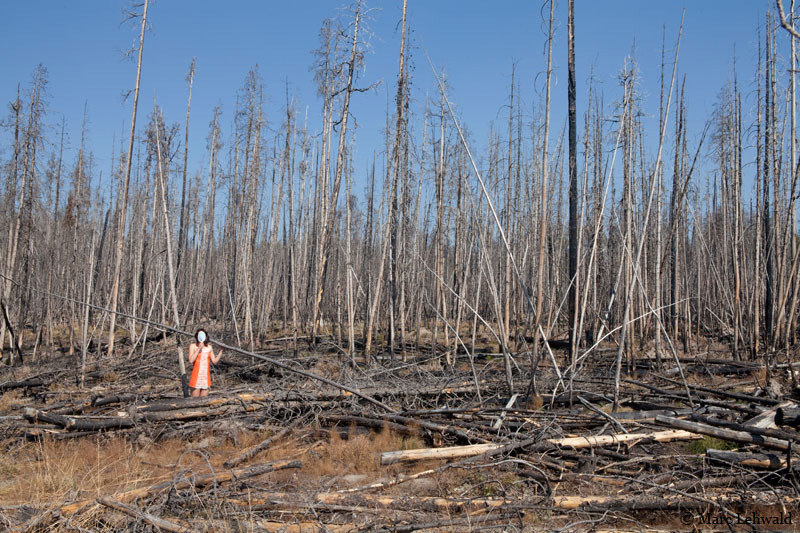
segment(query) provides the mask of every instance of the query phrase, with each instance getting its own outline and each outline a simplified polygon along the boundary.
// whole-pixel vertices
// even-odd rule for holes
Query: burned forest
[[[491,108],[490,125],[473,120],[458,78],[421,21],[434,3],[406,2],[326,4],[327,17],[302,20],[317,40],[301,43],[304,83],[256,65],[237,74],[234,94],[208,96],[210,59],[199,53],[168,77],[156,68],[168,28],[169,2],[120,2],[124,21],[110,21],[116,39],[131,41],[108,139],[100,115],[83,96],[57,101],[81,111],[75,124],[53,105],[60,86],[46,63],[27,65],[28,78],[1,80],[8,96],[0,127],[0,531],[286,531],[600,531],[795,530],[800,522],[800,482],[794,450],[800,436],[800,241],[796,88],[800,9],[790,0],[764,1],[741,40],[727,42],[726,79],[701,80],[712,104],[696,103],[699,83],[681,66],[699,53],[697,4],[669,3],[656,51],[632,42],[606,73],[589,60],[603,45],[588,38],[587,2],[539,0],[524,48],[493,60],[504,64],[503,95],[472,88]]]

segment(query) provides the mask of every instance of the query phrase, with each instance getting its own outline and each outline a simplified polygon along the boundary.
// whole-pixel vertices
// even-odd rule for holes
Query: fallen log
[[[290,523],[265,520],[257,520],[253,523],[258,526],[261,530],[271,533],[315,533],[319,532],[330,533],[352,533],[353,529],[353,525],[324,524],[320,522],[294,522]]]
[[[766,428],[744,424],[739,424],[711,417],[707,417],[693,413],[692,418],[695,421],[713,426],[726,428],[731,430],[748,432],[754,435],[760,435],[788,441],[800,442],[800,434],[792,433],[778,429]]]
[[[675,408],[673,409],[662,409],[620,412],[614,413],[614,417],[619,420],[636,421],[641,422],[650,420],[654,420],[657,415],[674,416],[672,417],[692,414],[692,408]]]
[[[298,502],[297,494],[269,493],[246,499],[226,499],[227,503],[246,508],[285,505],[291,500],[298,509],[312,507],[317,504],[355,505],[407,510],[424,510],[434,512],[464,512],[487,511],[494,509],[537,509],[544,506],[567,510],[594,508],[613,510],[617,509],[640,510],[661,510],[683,508],[697,509],[727,503],[738,503],[768,506],[777,505],[787,505],[800,503],[800,498],[769,493],[750,493],[745,497],[733,493],[714,495],[712,500],[697,496],[673,494],[652,497],[624,495],[613,495],[565,496],[530,498],[446,498],[433,496],[401,497],[362,494],[319,493]]]
[[[141,497],[158,494],[171,489],[182,490],[192,487],[202,487],[212,483],[221,483],[233,480],[245,479],[280,470],[299,468],[303,467],[301,461],[281,460],[240,469],[224,471],[217,473],[212,473],[189,479],[178,481],[171,479],[146,487],[131,490],[112,496],[117,500],[124,502],[132,501]],[[61,515],[71,515],[92,502],[94,500],[85,500],[60,507]]]
[[[58,415],[51,413],[47,413],[31,408],[24,408],[24,417],[33,422],[37,422],[41,421],[57,425],[69,430],[84,431],[97,431],[105,429],[112,429],[129,428],[134,426],[134,420],[122,417],[82,417]]]
[[[225,502],[245,508],[269,509],[279,506],[285,508],[290,505],[295,509],[306,509],[320,504],[333,505],[366,506],[405,510],[422,510],[432,512],[471,512],[499,508],[520,502],[515,499],[493,498],[447,498],[431,496],[409,497],[399,497],[363,494],[347,494],[331,492],[314,494],[310,499],[298,501],[297,495],[282,493],[267,494],[245,499],[228,498]]]
[[[35,377],[37,378],[28,378],[23,380],[11,381],[0,383],[0,392],[2,392],[18,388],[40,387],[45,385],[45,383],[41,378]]]
[[[785,401],[764,411],[760,414],[744,422],[748,426],[753,426],[764,429],[770,428],[777,429],[777,426],[775,420],[778,410],[784,408],[793,408],[798,406],[794,401]]]
[[[511,397],[505,406],[504,410],[500,414],[492,426],[492,430],[499,430],[506,416],[506,413],[508,409],[512,408],[519,396],[519,393],[514,393]]]
[[[68,423],[68,417],[44,412],[27,406],[23,411],[23,416],[30,421],[35,423],[38,422],[43,422],[56,425],[64,428]]]
[[[703,406],[708,406],[719,407],[744,413],[754,417],[762,413],[758,410],[745,406],[711,400],[706,398],[700,398],[694,397],[693,400],[696,404]],[[686,402],[686,396],[678,394],[677,392],[672,392],[638,381],[625,378],[624,382],[650,390],[666,398]],[[679,383],[673,380],[668,380],[674,383]]]
[[[731,464],[735,464],[741,466],[759,468],[770,470],[778,470],[787,466],[786,458],[775,454],[765,454],[747,453],[731,451],[725,451],[710,448],[706,450],[706,455],[709,459]]]
[[[775,423],[779,426],[789,426],[795,428],[800,428],[800,408],[777,408],[775,415]]]
[[[739,431],[711,426],[706,424],[702,424],[659,415],[655,418],[656,423],[683,430],[699,434],[706,435],[730,441],[748,444],[757,444],[772,449],[783,451],[789,450],[789,442],[785,440],[776,439],[772,437],[763,436],[744,431]]]
[[[779,405],[782,401],[764,397],[760,397],[738,393],[734,393],[697,385],[687,385],[693,392],[702,392],[714,395],[720,397],[728,398],[753,403],[760,404],[772,407]],[[661,376],[659,378],[677,385],[683,386],[683,384],[675,380]]]
[[[486,439],[466,432],[456,427],[427,421],[394,414],[387,414],[382,415],[383,419],[395,422],[409,426],[415,425],[428,430],[446,435],[450,435],[468,442],[477,441],[483,443],[488,443]]]
[[[489,515],[473,516],[451,519],[443,519],[435,521],[422,522],[418,522],[402,525],[392,524],[386,528],[376,529],[374,533],[408,533],[423,530],[435,530],[446,527],[451,528],[455,526],[465,526],[464,530],[481,530],[481,526],[485,526],[499,522],[504,522],[516,521],[518,526],[521,518],[520,513],[499,513],[501,514]],[[502,526],[511,524],[498,524]]]
[[[195,530],[190,525],[183,525],[163,519],[152,514],[141,510],[133,506],[125,504],[107,496],[105,496],[98,499],[97,502],[112,509],[119,511],[160,529],[176,533],[188,533]]]
[[[258,444],[250,447],[241,452],[238,456],[227,461],[223,464],[227,468],[232,468],[245,461],[253,457],[257,454],[267,449],[271,443],[287,435],[292,429],[291,427],[287,427]]]
[[[276,393],[264,392],[263,393],[247,392],[232,394],[212,395],[200,398],[173,398],[136,406],[136,410],[141,413],[207,407],[217,407],[232,404],[244,404],[258,402],[308,402],[345,400],[353,397],[349,392],[331,393],[312,393],[293,391]]]
[[[677,440],[690,440],[702,438],[695,434],[687,431],[679,431],[670,430],[650,433],[640,433],[547,439],[540,443],[552,446],[579,449],[618,444],[635,443],[641,441],[667,442]],[[401,462],[410,462],[424,460],[436,460],[475,456],[503,448],[506,445],[493,443],[462,446],[385,452],[381,454],[381,464],[386,465]]]
[[[396,433],[407,435],[419,435],[420,432],[402,424],[368,417],[351,415],[328,414],[324,414],[319,417],[324,422],[329,422],[333,424],[357,425],[374,429],[379,430],[386,428]]]

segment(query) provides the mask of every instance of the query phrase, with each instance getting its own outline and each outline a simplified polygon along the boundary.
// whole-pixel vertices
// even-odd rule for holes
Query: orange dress
[[[210,360],[212,349],[210,346],[201,346],[195,360],[191,376],[189,383],[189,387],[197,389],[209,389],[211,385],[210,366],[211,362]]]

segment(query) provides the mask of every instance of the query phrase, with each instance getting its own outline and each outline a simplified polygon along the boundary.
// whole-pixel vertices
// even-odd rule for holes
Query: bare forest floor
[[[703,342],[691,353],[678,353],[692,401],[671,353],[658,369],[650,351],[637,352],[633,368],[623,367],[618,409],[613,411],[615,347],[603,346],[586,358],[573,381],[572,404],[546,350],[537,370],[536,395],[528,393],[530,354],[514,355],[514,402],[508,389],[502,356],[488,342],[477,348],[473,363],[461,352],[452,368],[427,346],[406,348],[406,356],[382,354],[374,365],[349,364],[345,353],[327,337],[312,347],[301,342],[296,355],[289,340],[266,341],[258,352],[352,388],[386,405],[392,412],[349,393],[248,356],[226,352],[213,374],[213,393],[206,399],[182,399],[173,338],[152,340],[143,348],[121,344],[115,359],[90,354],[84,388],[77,385],[79,355],[39,348],[35,358],[27,351],[23,367],[0,366],[0,530],[35,531],[468,531],[613,530],[652,531],[749,529],[755,521],[758,529],[795,530],[800,522],[800,482],[792,447],[800,438],[792,427],[775,425],[775,412],[791,422],[794,390],[785,363],[790,355],[779,354],[768,377],[761,361],[733,361],[727,347]],[[387,456],[383,453],[427,448],[429,456]],[[563,349],[553,351],[562,374],[567,366]],[[429,455],[453,446],[451,459]]]

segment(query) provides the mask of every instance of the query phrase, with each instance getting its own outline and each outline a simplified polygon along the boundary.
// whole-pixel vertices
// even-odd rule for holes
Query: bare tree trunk
[[[344,100],[339,128],[339,137],[333,187],[330,204],[326,219],[322,228],[321,245],[322,256],[321,261],[316,270],[317,287],[314,302],[314,313],[312,331],[312,337],[316,336],[319,317],[319,310],[324,292],[324,282],[330,255],[330,251],[334,228],[336,208],[343,170],[346,147],[346,137],[349,114],[349,108],[351,95],[354,89],[353,85],[358,51],[358,35],[360,26],[361,6],[361,0],[357,0],[354,17],[354,25],[350,57],[348,64],[347,79],[344,89]]]
[[[92,300],[94,271],[95,267],[94,258],[95,234],[93,231],[89,253],[91,261],[90,260],[89,270],[86,275],[86,304],[84,310],[84,314],[82,330],[82,337],[81,360],[80,377],[79,384],[82,389],[85,385],[85,372],[88,347],[88,332],[90,313],[90,305]]]
[[[505,212],[505,229],[507,237],[511,240],[512,200],[512,161],[514,101],[514,67],[512,64],[511,91],[509,113],[508,156],[506,188],[505,195],[506,199]],[[511,268],[511,254],[505,254],[504,278],[504,296],[503,319],[503,339],[506,346],[510,351],[510,336],[511,294],[512,288],[511,277],[512,273]]]
[[[161,148],[159,112],[154,101],[154,112],[157,118],[155,122],[156,127],[157,165],[158,183],[159,181],[162,211],[167,251],[168,280],[172,307],[174,326],[177,329],[181,329],[180,318],[177,301],[175,270],[173,264],[173,255],[171,231],[171,226],[169,220],[166,198],[167,193],[163,171],[163,164]],[[184,397],[188,397],[189,393],[184,360],[183,350],[178,336],[175,337],[178,353],[178,360],[181,378],[181,383]]]
[[[3,283],[3,293],[0,301],[5,309],[6,317],[0,332],[0,347],[1,349],[7,327],[12,337],[12,343],[16,345],[16,350],[12,350],[8,363],[15,365],[14,352],[22,363],[22,353],[20,349],[22,344],[23,329],[19,323],[15,337],[12,330],[8,310],[11,294],[11,281],[15,275],[21,231],[24,221],[30,228],[33,204],[32,186],[36,178],[36,150],[42,139],[40,138],[43,91],[47,82],[45,69],[41,65],[36,68],[33,78],[24,146],[19,146],[19,115],[21,104],[18,93],[14,107],[15,117],[15,151],[13,167],[13,186],[17,186],[18,167],[17,162],[20,148],[23,152],[22,173],[18,187],[14,218],[8,229],[8,237],[6,261],[6,278]],[[26,306],[21,304],[17,316],[18,322],[22,323],[22,315]],[[25,291],[29,291],[30,281],[27,279],[22,281]],[[31,238],[29,230],[27,236],[29,246]],[[25,221],[23,215],[27,215]]]
[[[443,323],[447,322],[447,300],[443,282],[444,274],[444,198],[445,146],[444,137],[445,133],[444,122],[445,117],[444,106],[444,91],[442,93],[440,108],[441,116],[438,160],[436,174],[436,197],[437,207],[436,240],[436,266],[437,286],[436,307]],[[437,353],[439,317],[436,317],[433,340],[433,354]],[[448,330],[443,326],[447,346]],[[447,364],[452,364],[448,351],[446,358]]]
[[[186,79],[189,91],[188,93],[184,145],[184,160],[182,180],[182,186],[180,212],[178,246],[176,264],[176,270],[179,270],[182,258],[186,245],[186,235],[185,224],[187,207],[186,202],[186,186],[188,163],[189,123],[193,83],[195,71],[196,58],[193,58]]]
[[[568,292],[570,363],[574,369],[578,338],[576,338],[577,320],[578,293],[576,289],[578,281],[578,201],[577,158],[576,93],[574,43],[574,0],[568,1],[568,104],[569,186],[569,257],[568,274],[570,283]]]
[[[644,242],[647,232],[647,227],[650,216],[657,180],[653,179],[651,183],[646,210],[642,219],[643,223],[640,229],[635,258],[633,264],[639,266]],[[623,319],[620,336],[620,344],[617,354],[614,399],[615,408],[619,403],[619,383],[621,359],[627,331],[629,324],[629,320]],[[667,101],[667,114],[670,106],[675,79],[683,25],[683,16],[682,19],[676,48],[669,94]],[[660,169],[666,126],[666,122],[659,134],[659,144],[654,173],[658,173]],[[629,315],[635,284],[631,283],[627,290],[627,294],[624,306],[624,315],[627,319]]]
[[[544,270],[548,216],[547,196],[548,192],[548,149],[550,122],[550,98],[552,67],[553,33],[554,17],[554,0],[550,0],[550,8],[548,38],[547,67],[546,74],[545,105],[544,132],[541,157],[540,199],[538,257],[536,274],[537,292],[534,332],[534,342],[532,359],[531,382],[531,389],[533,394],[537,393],[535,385],[535,372],[540,356],[539,352],[541,339],[542,312],[544,297]]]
[[[774,284],[773,247],[771,231],[770,196],[770,174],[773,166],[771,158],[772,152],[772,131],[773,127],[772,116],[772,57],[770,20],[768,16],[766,30],[766,56],[764,135],[764,149],[762,197],[762,210],[761,215],[763,227],[763,251],[765,262],[765,266],[764,335],[764,339],[767,349],[771,348],[773,328],[773,294]]]
[[[762,258],[761,253],[762,246],[763,228],[761,213],[761,190],[763,166],[761,145],[762,141],[762,107],[761,103],[762,79],[762,66],[761,41],[759,34],[757,78],[756,135],[756,212],[754,218],[756,229],[754,268],[753,299],[753,326],[751,344],[751,359],[755,359],[760,349],[761,333],[761,262]]]
[[[126,164],[122,195],[118,202],[117,230],[115,263],[112,277],[113,281],[111,293],[111,312],[107,352],[109,357],[113,357],[114,351],[118,299],[126,220],[126,216],[132,159],[139,91],[142,62],[143,46],[146,27],[147,8],[149,0],[144,0],[139,45],[133,106]]]
[[[390,324],[389,333],[391,352],[394,353],[395,343],[395,329],[394,317],[399,314],[397,298],[398,268],[398,254],[399,236],[402,224],[398,222],[398,197],[401,193],[399,182],[401,170],[401,137],[403,130],[404,110],[405,62],[405,41],[407,0],[403,0],[401,31],[401,40],[396,98],[396,122],[394,142],[392,157],[393,174],[389,212],[389,223],[391,228],[390,243],[390,265],[389,302]]]

